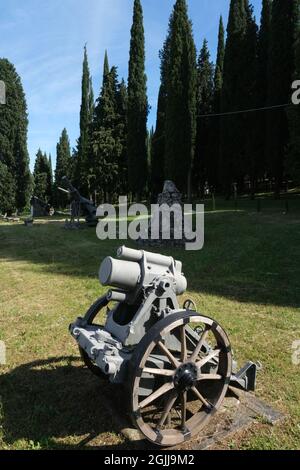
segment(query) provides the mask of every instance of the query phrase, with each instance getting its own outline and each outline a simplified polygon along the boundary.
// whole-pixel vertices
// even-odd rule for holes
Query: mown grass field
[[[63,221],[55,220],[36,221],[32,228],[0,222],[0,340],[5,341],[7,349],[7,364],[0,367],[0,449],[22,449],[123,448],[129,446],[114,425],[112,410],[103,408],[101,399],[104,385],[83,368],[78,358],[78,351],[68,332],[69,323],[84,313],[91,303],[106,291],[99,284],[97,274],[100,263],[106,255],[114,255],[120,241],[98,241],[94,229],[84,229],[74,232],[63,230]],[[206,212],[205,248],[200,252],[168,251],[170,255],[182,260],[190,288],[182,300],[188,297],[195,298],[199,311],[216,318],[229,333],[236,357],[241,366],[245,360],[261,361],[264,369],[259,373],[257,395],[285,413],[287,417],[285,424],[273,428],[261,421],[247,431],[224,443],[224,447],[236,449],[300,449],[300,366],[292,364],[292,343],[300,338],[300,211],[293,207],[287,215],[282,208],[257,213],[254,208],[240,206],[238,212],[225,207],[218,212]],[[115,389],[116,396],[123,400],[119,390]]]

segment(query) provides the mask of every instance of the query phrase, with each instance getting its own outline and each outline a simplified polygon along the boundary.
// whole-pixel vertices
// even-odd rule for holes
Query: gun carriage
[[[62,180],[67,188],[59,188],[59,190],[65,193],[69,194],[71,202],[71,224],[75,222],[76,218],[78,221],[81,216],[85,217],[86,223],[89,226],[93,227],[97,225],[98,221],[96,214],[97,210],[95,206],[92,201],[88,199],[83,197],[79,192],[71,183],[67,177],[63,177]]]
[[[126,391],[130,414],[137,429],[152,443],[162,446],[178,445],[197,435],[220,408],[230,385],[247,391],[255,389],[257,365],[249,361],[237,374],[229,339],[225,331],[215,320],[196,312],[193,301],[186,301],[182,309],[179,305],[177,296],[183,295],[187,288],[187,281],[182,271],[182,263],[166,256],[122,247],[117,252],[118,259],[106,258],[101,265],[99,275],[101,285],[113,287],[91,307],[83,318],[78,318],[70,327],[70,332],[77,342],[84,362],[95,375],[106,376],[113,384],[123,384]],[[95,318],[107,308],[105,326],[98,325]]]

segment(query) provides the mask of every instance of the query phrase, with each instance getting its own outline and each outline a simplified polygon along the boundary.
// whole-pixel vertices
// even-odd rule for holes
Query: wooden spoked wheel
[[[218,323],[211,319],[191,311],[181,311],[170,315],[165,319],[157,323],[148,333],[137,347],[132,358],[131,380],[130,384],[131,404],[131,411],[136,426],[149,441],[160,446],[173,446],[181,444],[199,433],[213,415],[220,407],[225,397],[230,381],[232,370],[232,357],[230,344],[227,335]]]

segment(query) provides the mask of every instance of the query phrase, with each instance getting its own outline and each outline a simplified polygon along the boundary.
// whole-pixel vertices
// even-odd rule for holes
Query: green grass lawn
[[[114,255],[120,241],[98,241],[94,229],[64,231],[62,220],[36,221],[32,228],[0,222],[0,340],[5,341],[7,349],[7,366],[0,366],[0,449],[66,449],[79,447],[88,448],[114,448],[127,446],[113,423],[111,411],[102,406],[101,395],[105,386],[80,365],[76,346],[68,332],[69,323],[85,312],[92,302],[106,291],[98,282],[98,267],[105,256]],[[225,207],[219,212],[206,212],[205,248],[199,252],[170,251],[165,252],[183,261],[184,271],[189,282],[188,293],[182,298],[192,297],[196,301],[199,311],[218,320],[229,333],[236,358],[241,366],[245,360],[260,361],[264,366],[258,377],[257,395],[285,413],[287,417],[285,424],[273,428],[262,421],[223,445],[229,448],[272,449],[300,449],[300,367],[292,364],[292,343],[300,338],[300,211],[291,210],[287,216],[281,208],[258,213],[253,206],[236,211]],[[115,396],[115,400],[122,400],[119,389],[106,389]]]

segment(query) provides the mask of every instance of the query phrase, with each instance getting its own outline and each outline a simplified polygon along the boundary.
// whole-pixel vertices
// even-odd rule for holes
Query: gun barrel
[[[160,277],[168,277],[173,279],[173,288],[177,295],[183,294],[187,288],[187,282],[182,270],[182,262],[176,261],[171,257],[160,255],[156,253],[152,253],[130,249],[124,246],[117,250],[118,260],[110,257],[105,258],[100,267],[99,274],[99,280],[103,286],[110,286],[118,289],[126,293],[133,292],[142,285],[148,285],[156,281]]]
[[[140,280],[141,276],[141,268],[139,264],[135,262],[120,260],[113,259],[112,257],[107,257],[102,263],[100,267],[99,276],[100,281],[103,286],[110,286],[121,289],[125,291],[130,291],[134,290],[137,286]]]
[[[70,194],[70,191],[67,190],[63,188],[59,187],[57,188],[62,192],[69,194]]]
[[[155,253],[145,252],[138,250],[131,249],[123,246],[117,250],[117,255],[119,259],[134,262],[140,262],[145,254],[148,262],[154,264],[159,265],[165,267],[170,267],[173,262],[173,258],[162,255]]]
[[[127,296],[126,292],[123,292],[110,290],[107,295],[107,300],[109,301],[120,302],[124,302],[127,300]]]

